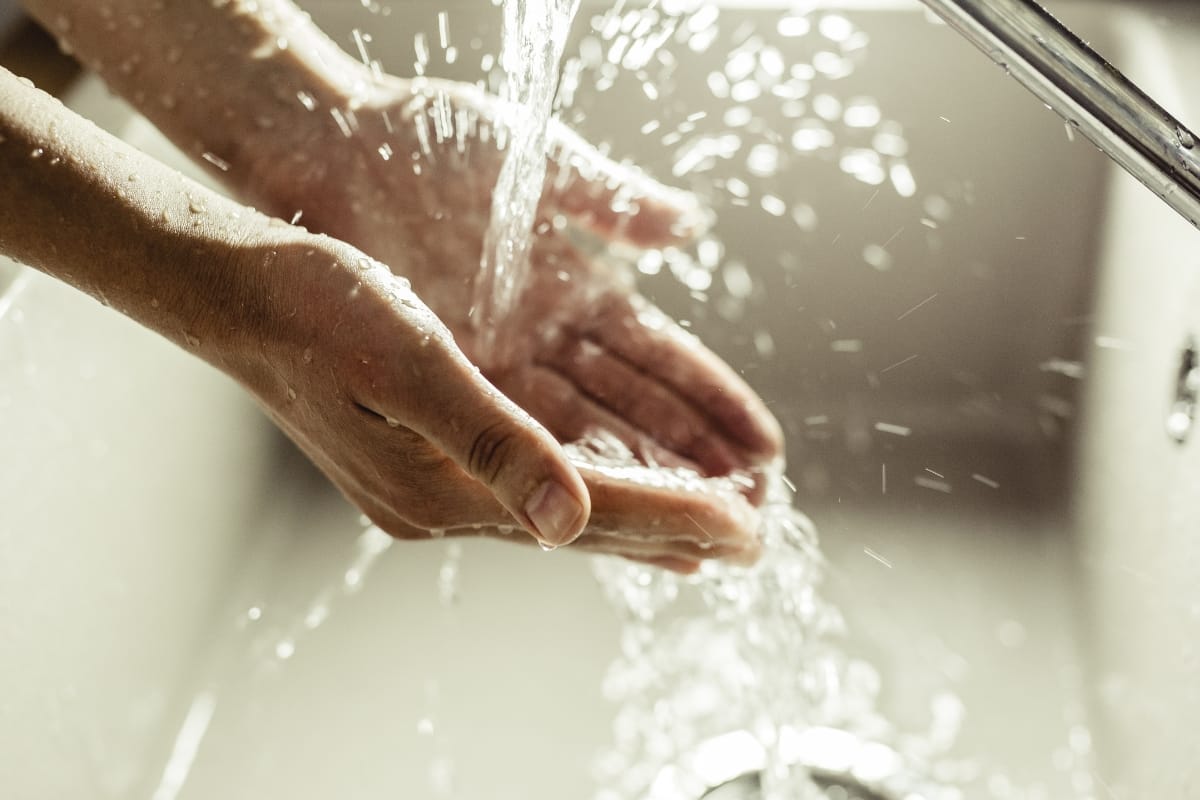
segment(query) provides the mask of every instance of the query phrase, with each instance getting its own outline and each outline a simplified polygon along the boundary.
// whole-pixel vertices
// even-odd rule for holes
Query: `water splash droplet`
[[[215,167],[222,172],[228,172],[230,168],[230,164],[229,163],[212,152],[206,151],[201,156],[203,160]]]

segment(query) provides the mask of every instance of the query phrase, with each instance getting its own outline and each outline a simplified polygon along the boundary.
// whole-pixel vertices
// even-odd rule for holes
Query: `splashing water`
[[[503,121],[508,131],[508,148],[493,196],[490,224],[485,239],[473,305],[475,324],[482,333],[483,353],[495,352],[497,327],[513,309],[528,273],[533,226],[545,178],[548,144],[548,130],[558,78],[559,62],[580,0],[504,0],[502,62],[507,79],[503,98],[509,103]]]
[[[829,725],[880,742],[896,733],[875,708],[881,680],[874,667],[845,655],[838,644],[843,619],[818,593],[824,570],[813,525],[795,507],[785,477],[773,476],[763,517],[764,558],[749,570],[708,562],[698,575],[686,578],[613,558],[595,558],[595,573],[622,623],[621,650],[606,679],[605,692],[617,706],[614,743],[600,765],[604,800],[641,799],[658,772],[703,740],[734,730],[748,730],[768,751],[762,795],[770,800],[809,798],[816,791],[807,776],[789,768],[780,747],[785,728]],[[845,17],[794,12],[777,21],[779,36],[806,41],[811,53],[790,63],[752,31],[738,33],[723,70],[707,75],[712,98],[733,103],[723,115],[694,112],[672,125],[669,108],[656,104],[642,134],[660,133],[662,146],[673,150],[670,171],[701,195],[731,207],[754,206],[809,235],[817,225],[816,210],[786,182],[788,166],[819,157],[868,188],[892,185],[899,198],[913,200],[917,186],[908,165],[905,133],[868,97],[839,100],[826,85],[851,75],[866,39]],[[508,148],[497,184],[474,297],[473,321],[482,334],[484,353],[497,346],[497,329],[518,301],[529,266],[532,230],[544,180],[560,58],[579,0],[504,1],[503,67]],[[568,61],[559,100],[564,108],[586,80],[598,94],[611,88],[620,69],[637,77],[652,104],[678,64],[666,44],[672,39],[696,54],[712,46],[718,35],[716,5],[667,2],[656,8],[615,8],[594,20],[580,56]],[[711,234],[693,245],[645,252],[635,266],[646,276],[666,269],[700,303],[713,302],[721,317],[736,323],[762,283]],[[306,635],[328,617],[332,601],[357,590],[390,540],[373,528],[363,535],[355,559],[299,615],[253,639],[251,649],[276,670],[291,659]],[[960,721],[953,696],[931,733],[907,739],[925,764],[951,748]],[[460,545],[451,544],[437,575],[437,593],[445,606],[458,600]],[[891,268],[890,242],[864,248],[863,260],[880,272]],[[430,768],[438,793],[449,793],[449,759],[444,753]],[[793,130],[773,131],[762,108],[782,104]],[[949,217],[949,201],[934,195],[924,201],[930,223]],[[775,346],[765,328],[753,334],[759,353],[773,352]],[[909,428],[878,422],[876,431],[907,437]],[[439,41],[447,48],[446,20],[439,16]],[[211,714],[208,694],[201,694],[199,711]],[[428,62],[427,44],[422,37],[418,60]]]
[[[611,558],[595,558],[595,572],[609,601],[621,619],[621,653],[606,675],[605,694],[620,707],[614,724],[615,742],[598,767],[606,798],[642,798],[657,774],[703,741],[734,731],[749,731],[767,752],[762,776],[762,797],[772,800],[798,800],[825,797],[802,769],[789,766],[781,747],[785,729],[825,725],[879,741],[891,732],[887,721],[875,710],[880,678],[871,665],[846,657],[835,641],[845,628],[840,613],[818,593],[824,569],[813,524],[794,507],[792,493],[779,474],[771,478],[762,518],[763,558],[750,569],[709,562],[697,575],[685,578]]]

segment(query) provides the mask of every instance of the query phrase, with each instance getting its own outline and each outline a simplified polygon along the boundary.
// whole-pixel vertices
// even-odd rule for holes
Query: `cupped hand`
[[[580,541],[581,547],[632,557],[682,571],[692,571],[700,559],[718,556],[748,561],[757,553],[755,510],[733,490],[721,498],[702,490],[681,471],[673,475],[577,449],[569,456],[547,430],[486,380],[457,347],[449,330],[390,268],[329,237],[304,235],[244,248],[244,275],[254,276],[276,310],[235,347],[226,348],[219,365],[253,391],[273,419],[347,496],[384,530],[403,539],[441,534],[502,534],[520,525],[546,548]]]
[[[728,493],[706,487],[664,489],[664,470],[689,469],[714,480],[745,472],[741,493],[757,501],[754,469],[779,457],[782,439],[777,424],[755,394],[725,363],[634,291],[628,272],[588,257],[571,241],[571,226],[584,228],[603,238],[645,248],[676,244],[697,233],[705,218],[692,196],[660,185],[635,169],[610,161],[561,125],[551,125],[551,154],[526,285],[511,315],[484,325],[472,317],[472,302],[495,184],[505,154],[497,144],[507,106],[469,85],[442,82],[393,80],[376,85],[373,94],[354,109],[318,109],[282,157],[267,160],[259,169],[259,186],[272,210],[284,217],[301,210],[303,223],[358,246],[412,281],[413,288],[448,327],[458,345],[497,388],[540,421],[560,442],[585,440],[601,432],[614,436],[638,457],[642,472],[591,473],[591,479],[625,514],[609,519],[606,528],[632,539],[653,518],[675,538],[708,545],[714,528],[697,521],[723,507],[731,519],[745,514],[731,507]],[[674,503],[703,503],[709,512],[681,514],[669,507]],[[485,347],[481,331],[495,328],[500,347]],[[690,553],[691,560],[722,552],[705,549]]]
[[[758,398],[730,368],[666,316],[635,294],[628,274],[586,257],[569,239],[568,221],[607,238],[645,248],[677,244],[696,233],[705,218],[694,198],[604,157],[563,126],[552,124],[550,161],[527,285],[513,314],[498,322],[501,347],[489,352],[482,347],[481,326],[470,315],[495,182],[505,153],[496,146],[504,104],[472,86],[447,82],[394,80],[378,85],[374,95],[353,112],[353,130],[325,121],[331,110],[315,109],[313,127],[287,157],[265,169],[263,180],[278,209],[295,208],[309,226],[354,244],[411,280],[415,290],[450,328],[462,349],[496,384],[564,440],[578,439],[597,427],[617,435],[635,451],[680,458],[712,476],[777,458],[782,445],[778,426]]]

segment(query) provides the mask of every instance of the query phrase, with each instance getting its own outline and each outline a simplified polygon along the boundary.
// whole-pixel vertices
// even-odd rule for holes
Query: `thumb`
[[[581,534],[590,516],[590,497],[582,478],[567,459],[557,441],[539,423],[500,392],[470,363],[451,341],[444,340],[438,345],[431,344],[426,350],[443,350],[430,368],[422,371],[425,381],[415,405],[406,416],[406,424],[444,452],[458,466],[488,488],[509,513],[545,547],[557,547],[570,543]]]

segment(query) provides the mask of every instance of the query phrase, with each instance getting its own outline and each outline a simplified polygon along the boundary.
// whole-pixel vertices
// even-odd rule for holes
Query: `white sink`
[[[970,762],[965,798],[1186,797],[1198,763],[1193,724],[1200,716],[1200,596],[1193,577],[1200,571],[1200,444],[1175,445],[1163,432],[1182,341],[1200,328],[1196,233],[1123,174],[963,41],[907,3],[857,3],[843,13],[872,37],[867,57],[850,76],[813,92],[875,97],[884,117],[902,124],[917,194],[857,182],[820,155],[797,160],[782,179],[755,180],[748,209],[715,192],[728,259],[743,260],[757,284],[742,319],[720,318],[721,277],[708,304],[694,302],[672,277],[647,278],[644,287],[746,373],[788,429],[790,471],[831,562],[826,594],[842,607],[853,632],[845,647],[878,665],[883,680],[881,708],[900,730],[919,732],[957,695],[966,713],[950,757]],[[459,798],[491,800],[593,796],[595,756],[613,740],[600,682],[616,651],[617,626],[582,555],[463,541],[456,601],[443,601],[447,542],[399,543],[381,555],[360,589],[344,584],[363,530],[358,518],[226,379],[103,307],[41,276],[21,271],[0,299],[0,436],[6,454],[0,490],[0,786],[13,798]],[[1186,93],[1200,22],[1176,6],[1060,2],[1053,8],[1187,122],[1200,120],[1200,95]],[[705,76],[722,66],[718,47],[681,65],[673,93],[652,101],[628,78],[606,93],[580,90],[581,130],[668,177],[678,148],[639,130],[656,117],[674,126],[699,109],[714,130],[725,106],[711,99]],[[312,0],[311,11],[349,48],[355,26],[373,33],[372,52],[398,73],[411,68],[414,32],[437,33],[434,5],[404,4],[384,18],[352,4]],[[86,76],[66,102],[154,156],[197,174],[145,121]],[[451,33],[465,54],[452,69],[432,60],[431,72],[473,78],[480,58],[469,43],[496,13],[450,3]],[[769,34],[782,10],[732,2],[720,15],[723,37],[748,24]],[[812,231],[761,208],[762,191],[816,211]],[[779,131],[797,125],[763,99],[754,106]],[[311,631],[304,619],[324,604],[330,615]],[[726,179],[745,173],[740,161],[717,167]],[[712,188],[711,173],[676,182]],[[584,4],[579,32],[601,8]]]

